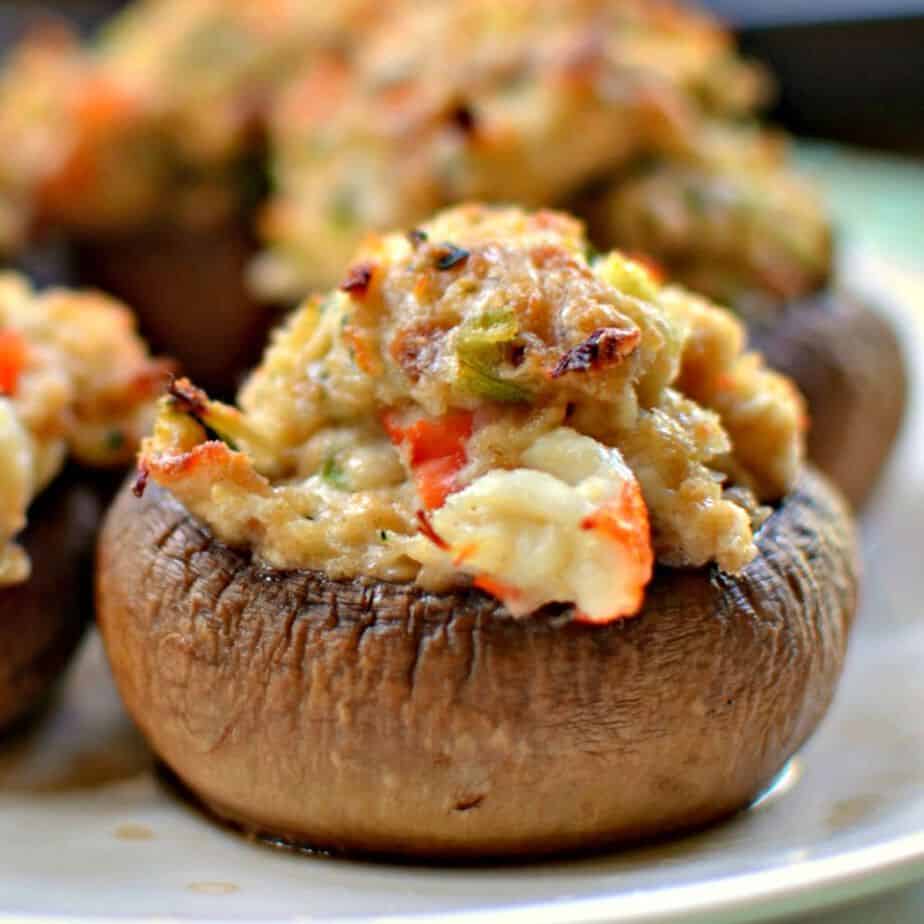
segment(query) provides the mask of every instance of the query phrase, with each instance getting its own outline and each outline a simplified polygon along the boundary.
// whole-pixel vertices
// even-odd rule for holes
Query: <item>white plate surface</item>
[[[709,832],[661,846],[574,861],[499,868],[428,868],[309,857],[251,844],[216,827],[175,798],[154,778],[150,758],[116,703],[95,639],[86,647],[58,705],[37,728],[9,744],[0,758],[0,919],[24,916],[108,919],[196,918],[248,920],[434,920],[556,922],[752,921],[869,894],[924,875],[924,567],[920,554],[924,505],[924,418],[916,405],[890,480],[865,521],[868,584],[841,691],[832,713],[771,796],[745,814]],[[916,289],[897,278],[888,283],[914,354],[921,357],[920,329],[907,302]],[[881,286],[886,272],[866,258],[860,283]]]

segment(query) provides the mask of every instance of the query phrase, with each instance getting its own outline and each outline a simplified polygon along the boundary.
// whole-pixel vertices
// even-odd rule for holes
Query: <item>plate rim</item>
[[[35,915],[0,911],[0,924],[115,924],[148,924],[200,920],[215,924],[310,924],[324,922],[392,924],[482,924],[486,921],[508,924],[634,924],[732,924],[746,921],[752,924],[793,914],[834,908],[924,880],[924,829],[881,843],[761,871],[737,874],[679,886],[598,897],[525,904],[515,907],[488,907],[464,911],[333,916],[302,914],[269,918],[207,916],[200,918],[164,915],[109,916]],[[660,902],[651,901],[660,894]]]

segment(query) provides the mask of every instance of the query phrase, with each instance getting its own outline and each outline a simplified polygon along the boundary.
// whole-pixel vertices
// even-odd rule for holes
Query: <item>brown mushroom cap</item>
[[[768,326],[751,327],[752,344],[765,355],[768,364],[792,378],[807,398],[811,419],[807,450],[810,460],[840,488],[856,509],[862,506],[876,484],[899,432],[906,404],[907,390],[906,365],[896,333],[887,319],[850,294],[829,289],[815,297],[792,304]]]
[[[33,572],[25,583],[0,589],[0,728],[4,728],[29,714],[40,705],[61,674],[92,616],[92,561],[93,543],[102,514],[105,490],[102,483],[80,473],[66,471],[35,502],[29,512],[29,525],[20,540],[31,558]]]
[[[247,290],[246,268],[256,249],[243,218],[200,227],[167,224],[124,233],[80,238],[75,246],[79,277],[84,284],[96,286],[122,299],[137,312],[143,333],[153,347],[174,356],[188,375],[215,394],[232,394],[240,376],[258,360],[270,328],[279,315],[273,306],[259,303]]]
[[[760,556],[736,578],[711,569],[658,571],[641,616],[601,627],[569,622],[555,606],[525,621],[513,621],[498,602],[476,590],[434,595],[416,587],[363,580],[334,581],[316,572],[266,572],[244,553],[222,546],[167,493],[152,484],[140,502],[125,487],[107,517],[98,558],[98,617],[118,687],[129,710],[157,753],[214,812],[253,833],[316,847],[437,857],[541,854],[634,840],[701,825],[746,806],[769,782],[815,727],[829,704],[842,664],[856,593],[855,539],[845,505],[820,476],[806,472],[797,489],[759,532]]]

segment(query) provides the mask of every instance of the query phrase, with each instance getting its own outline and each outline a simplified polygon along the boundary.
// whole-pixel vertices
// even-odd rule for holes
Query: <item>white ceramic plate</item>
[[[172,796],[152,774],[150,758],[123,715],[108,681],[96,639],[85,649],[60,702],[41,725],[9,746],[0,759],[0,917],[116,919],[187,918],[254,920],[432,920],[546,922],[752,921],[877,892],[924,874],[924,571],[919,556],[924,508],[924,418],[916,407],[892,476],[866,522],[867,590],[842,689],[831,715],[773,792],[750,811],[714,830],[665,845],[576,861],[498,868],[429,868],[336,860],[284,852],[251,843],[218,828]],[[916,356],[923,356],[912,311],[898,309]],[[884,270],[866,260],[860,283],[882,285]],[[900,282],[890,284],[894,303]]]

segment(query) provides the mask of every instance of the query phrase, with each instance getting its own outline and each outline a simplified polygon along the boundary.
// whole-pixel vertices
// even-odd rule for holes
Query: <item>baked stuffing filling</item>
[[[441,208],[471,200],[565,207],[588,218],[596,245],[649,253],[674,277],[737,308],[769,310],[824,286],[831,271],[829,220],[819,200],[792,172],[777,136],[745,127],[768,95],[765,74],[738,54],[728,33],[709,15],[662,0],[338,0],[134,0],[87,46],[57,29],[36,33],[9,56],[0,75],[0,251],[25,246],[34,226],[51,224],[74,232],[123,232],[154,225],[207,228],[248,215],[272,187],[256,228],[265,250],[254,262],[250,280],[259,295],[294,302],[310,291],[329,288],[367,231],[412,226]]]
[[[150,428],[154,397],[162,389],[167,370],[164,363],[150,360],[127,309],[100,294],[58,291],[36,294],[18,274],[0,274],[0,587],[16,584],[29,578],[29,559],[14,537],[26,526],[29,504],[62,469],[68,457],[83,465],[99,468],[129,464],[144,433]]]
[[[802,460],[805,411],[795,388],[746,349],[742,326],[730,313],[680,288],[662,285],[646,268],[619,253],[592,255],[581,224],[562,213],[469,205],[446,211],[415,231],[369,237],[335,291],[307,300],[276,333],[262,363],[242,388],[236,408],[212,400],[186,380],[176,381],[161,402],[153,435],[142,444],[138,490],[151,478],[171,492],[220,539],[249,550],[270,569],[320,569],[334,578],[366,577],[415,582],[432,591],[472,584],[499,598],[516,617],[551,603],[572,604],[577,618],[603,622],[638,612],[655,563],[739,571],[756,555],[755,531],[793,483]]]

